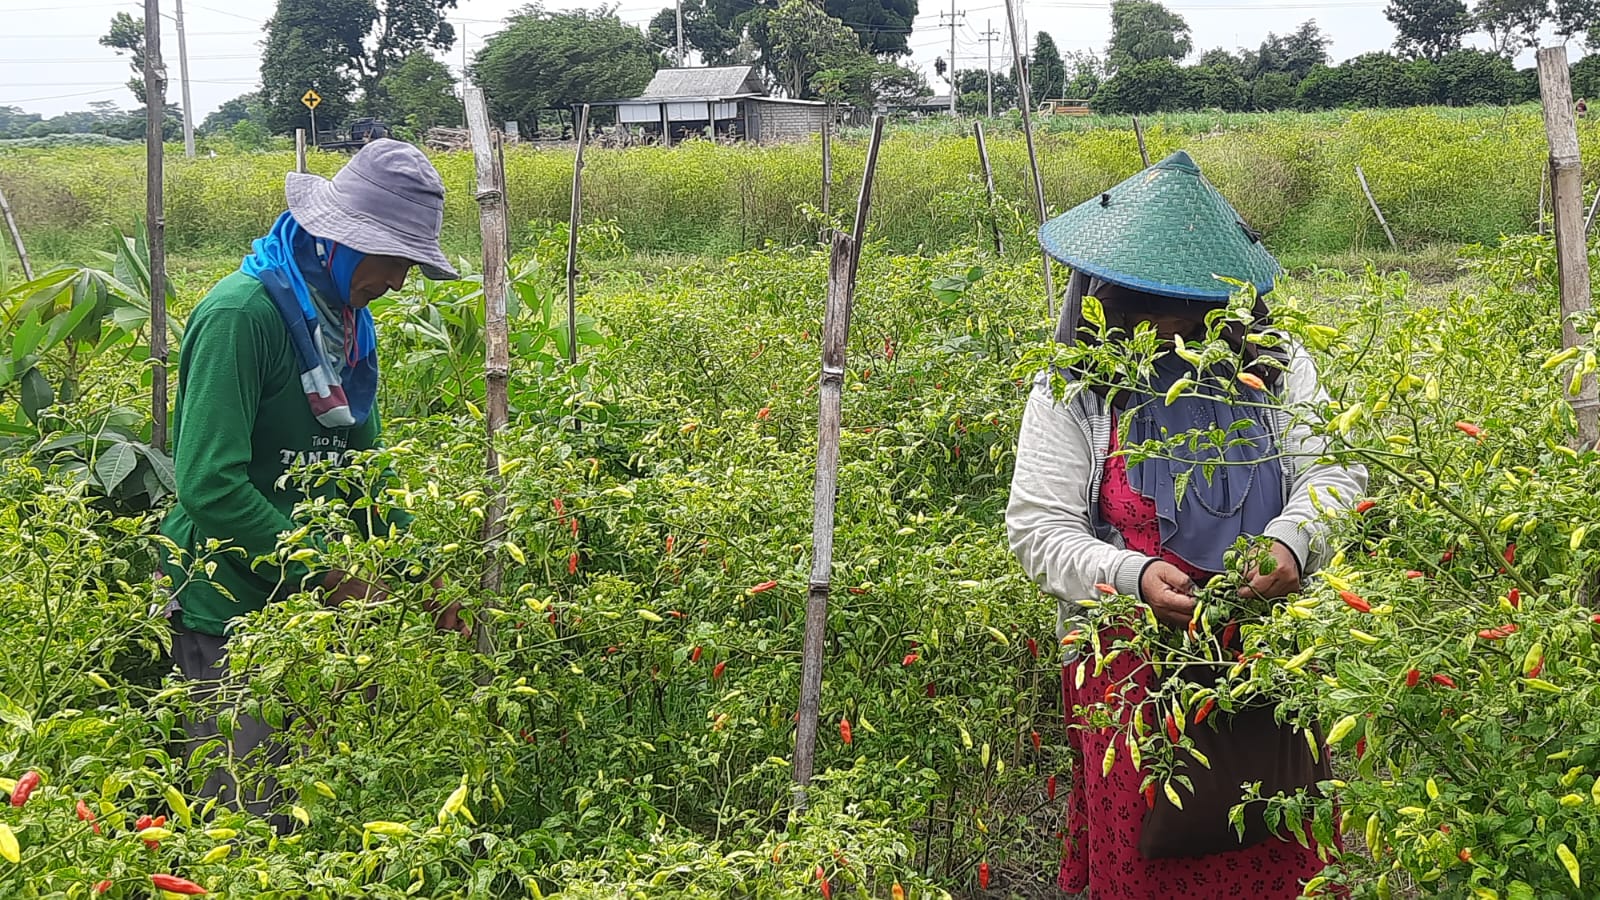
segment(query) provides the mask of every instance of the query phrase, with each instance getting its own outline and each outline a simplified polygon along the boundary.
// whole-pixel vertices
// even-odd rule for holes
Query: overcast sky
[[[97,43],[116,11],[142,16],[143,3],[77,0],[46,6],[43,0],[0,0],[0,104],[47,115],[87,108],[90,102],[112,100],[125,109],[136,105],[124,83],[131,75],[127,60]],[[1331,53],[1335,61],[1390,46],[1394,31],[1382,13],[1386,0],[1176,0],[1166,4],[1185,17],[1192,29],[1197,52],[1212,47],[1256,46],[1269,31],[1284,33],[1313,17],[1332,38]],[[198,121],[224,101],[258,87],[261,26],[272,10],[271,0],[237,3],[226,0],[187,0],[184,8],[192,95]],[[1063,51],[1103,48],[1109,35],[1109,4],[1084,0],[1026,0],[1022,5],[1028,33],[1049,32]],[[964,15],[956,29],[956,52],[959,68],[982,68],[985,55],[984,31],[991,26],[999,35],[993,47],[997,70],[1006,58],[1004,0],[956,0],[955,9]],[[909,62],[923,71],[937,92],[944,87],[933,79],[933,59],[949,53],[950,30],[940,25],[940,12],[949,13],[950,4],[921,0],[922,10],[910,39],[913,54]],[[462,0],[452,15],[469,53],[476,51],[505,15],[523,5],[522,0]],[[174,0],[162,0],[164,22],[162,47],[172,81],[168,98],[178,99],[176,27],[170,17]],[[643,26],[662,5],[648,0],[622,0],[617,12],[625,22]],[[601,0],[548,0],[548,8],[601,7]],[[461,40],[444,58],[459,72]]]

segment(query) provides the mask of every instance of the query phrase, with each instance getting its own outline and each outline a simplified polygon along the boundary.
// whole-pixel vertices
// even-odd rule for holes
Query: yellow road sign
[[[321,96],[313,90],[309,90],[301,97],[301,102],[309,109],[313,110],[321,103]]]

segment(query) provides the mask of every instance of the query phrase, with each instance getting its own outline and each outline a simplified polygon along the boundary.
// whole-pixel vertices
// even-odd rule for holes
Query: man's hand
[[[436,629],[440,631],[450,631],[465,636],[470,635],[471,627],[462,621],[460,615],[461,605],[459,601],[441,606],[434,596],[428,596],[423,599],[424,610],[434,615]],[[442,591],[444,586],[443,578],[436,578],[430,583],[435,593]]]
[[[1239,596],[1246,598],[1254,597],[1267,600],[1280,599],[1301,590],[1301,574],[1293,552],[1281,542],[1273,541],[1270,552],[1276,564],[1270,574],[1261,574],[1257,565],[1253,564],[1246,569],[1244,574],[1249,583],[1238,590]]]
[[[1187,628],[1197,603],[1193,597],[1197,586],[1189,576],[1172,564],[1158,560],[1145,567],[1140,580],[1141,599],[1150,606],[1159,620],[1174,628]]]
[[[365,603],[381,603],[390,600],[390,589],[381,582],[367,582],[341,570],[332,570],[323,578],[323,586],[325,593],[325,604],[329,606],[338,606],[350,601]]]

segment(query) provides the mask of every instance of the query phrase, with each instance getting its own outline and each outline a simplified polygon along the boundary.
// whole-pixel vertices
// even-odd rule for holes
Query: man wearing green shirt
[[[427,158],[412,145],[386,139],[369,142],[331,181],[311,174],[288,175],[287,209],[234,273],[221,280],[191,313],[180,352],[178,390],[173,435],[178,501],[161,530],[181,551],[163,563],[174,592],[167,611],[174,630],[173,657],[184,677],[197,683],[197,697],[215,704],[225,668],[227,634],[232,620],[301,590],[322,588],[329,603],[385,599],[387,588],[338,571],[311,573],[304,564],[269,562],[281,533],[294,530],[293,508],[304,496],[283,475],[308,461],[340,464],[352,454],[378,447],[381,429],[375,405],[379,368],[370,301],[403,285],[413,265],[434,281],[459,278],[438,245],[444,206],[443,183]],[[259,750],[269,764],[283,761],[284,748],[264,722],[241,715],[226,748],[237,759]],[[264,816],[279,799],[270,778],[253,797],[241,798],[226,768],[215,771],[201,791]],[[220,736],[215,716],[184,726],[195,746]],[[437,611],[440,628],[458,630],[457,610]],[[410,520],[392,513],[388,523],[404,527]]]

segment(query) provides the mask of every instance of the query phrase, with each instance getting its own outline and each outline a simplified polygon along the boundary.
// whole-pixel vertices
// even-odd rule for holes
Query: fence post
[[[842,388],[845,371],[849,326],[860,253],[864,238],[884,120],[880,115],[874,121],[852,233],[835,230],[831,237],[831,258],[822,335],[822,356],[819,385],[818,453],[814,484],[813,553],[806,601],[802,669],[794,761],[794,804],[797,811],[806,809],[807,789],[814,773],[827,612],[830,593],[842,409]]]
[[[306,133],[305,129],[296,128],[295,135],[296,172],[303,174],[308,172],[307,161]]]
[[[982,120],[974,122],[974,132],[986,188],[987,207],[991,232],[996,254],[1003,255],[1003,243],[999,227],[994,215],[995,189],[992,169],[986,145]]]
[[[1385,233],[1392,250],[1398,250],[1398,244],[1375,199],[1369,187],[1359,163],[1355,168],[1361,188]]]
[[[156,449],[165,450],[167,445],[168,364],[163,183],[163,130],[165,111],[164,75],[160,54],[159,0],[145,0],[145,32],[144,79],[146,103],[147,185],[147,244],[149,253],[150,355],[152,362],[152,422],[151,443]]]
[[[1151,165],[1150,158],[1139,118],[1136,116],[1132,116],[1132,123],[1138,147],[1139,152],[1143,166],[1147,168]]]
[[[1012,47],[1015,73],[1018,89],[1022,121],[1032,180],[1037,224],[1041,226],[1045,223],[1046,209],[1044,192],[1031,121],[1031,101],[1029,79],[1019,40],[1015,11],[1011,0],[1006,0],[1006,10]],[[1054,320],[1054,293],[1051,257],[1040,248],[1043,270],[1043,281],[1047,299],[1047,315]]]
[[[26,281],[33,281],[33,274],[31,264],[19,229],[10,206],[2,190],[0,190],[0,213],[3,213],[4,218],[20,260],[21,265]]]
[[[1582,218],[1582,168],[1565,47],[1539,48],[1537,59],[1544,119],[1550,152],[1549,166],[1559,280],[1563,349],[1580,345],[1573,318],[1589,309],[1591,284],[1587,244]],[[1589,449],[1600,445],[1600,395],[1593,375],[1581,378],[1576,396],[1568,396],[1577,423],[1574,449]]]
[[[487,474],[495,486],[487,508],[482,534],[487,562],[481,585],[489,601],[502,590],[503,570],[499,550],[504,540],[504,481],[499,469],[496,439],[508,421],[509,342],[506,316],[507,282],[506,260],[507,220],[498,155],[494,151],[487,109],[481,88],[467,88],[465,100],[476,173],[476,198],[479,205],[483,265],[482,276],[485,307]],[[493,654],[495,650],[490,620],[485,616],[473,623],[479,653]]]
[[[584,104],[581,111],[580,128],[573,175],[566,268],[567,291],[568,364],[577,364],[576,294],[578,273],[577,256],[582,194],[582,172],[584,165],[584,154],[590,108],[589,104]]]

